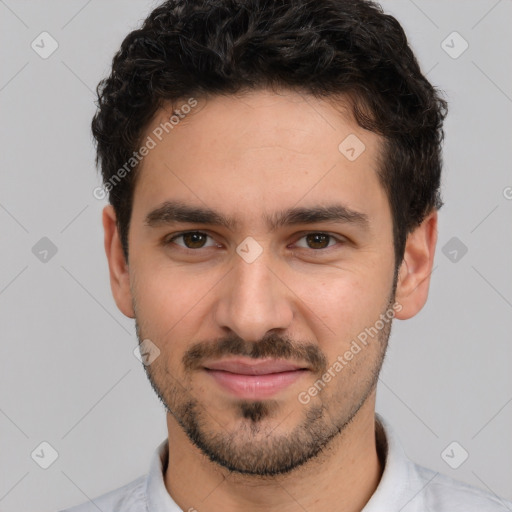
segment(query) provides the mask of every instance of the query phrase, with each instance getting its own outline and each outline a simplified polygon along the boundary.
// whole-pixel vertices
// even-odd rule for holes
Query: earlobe
[[[437,210],[426,217],[422,223],[412,232],[408,235],[403,260],[399,270],[396,294],[396,302],[401,303],[402,309],[396,313],[396,318],[407,319],[417,314],[423,307],[427,300],[437,239]]]
[[[131,319],[135,317],[133,309],[129,275],[129,268],[125,259],[116,223],[116,215],[112,205],[107,205],[103,210],[102,220],[104,231],[104,245],[109,267],[111,289],[116,303],[121,312]]]

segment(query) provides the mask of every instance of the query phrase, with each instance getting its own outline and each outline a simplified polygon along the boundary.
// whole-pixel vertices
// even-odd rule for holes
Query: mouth
[[[290,386],[310,371],[307,367],[284,360],[269,359],[261,360],[237,358],[204,363],[203,368],[213,381],[225,391],[240,398],[251,399],[259,399],[268,398]]]

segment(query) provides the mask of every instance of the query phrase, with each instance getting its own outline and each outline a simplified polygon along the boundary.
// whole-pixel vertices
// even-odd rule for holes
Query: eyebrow
[[[280,227],[301,224],[309,224],[323,222],[334,222],[357,225],[366,230],[369,226],[369,220],[367,215],[353,210],[341,204],[310,207],[300,207],[283,210],[264,216],[268,229],[272,232]],[[145,224],[150,227],[156,227],[169,224],[180,223],[202,224],[225,227],[230,230],[236,229],[240,223],[233,217],[229,217],[207,207],[192,206],[179,201],[166,201],[148,213],[145,220]]]

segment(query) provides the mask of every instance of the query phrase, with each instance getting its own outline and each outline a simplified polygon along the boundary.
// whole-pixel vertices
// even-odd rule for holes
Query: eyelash
[[[204,235],[209,238],[213,239],[213,237],[207,233],[200,231],[188,231],[175,234],[170,238],[168,237],[164,238],[163,243],[164,246],[167,246],[175,242],[173,241],[184,236],[188,234],[197,234]],[[342,245],[346,243],[346,240],[325,232],[317,231],[311,231],[303,234],[297,241],[302,239],[309,235],[323,235],[329,237],[329,241],[334,240],[338,242],[338,245]],[[206,247],[202,247],[195,249],[193,249],[177,244],[182,250],[192,252],[197,252],[203,249],[213,248],[213,246]],[[299,249],[308,249],[314,252],[325,252],[336,246],[334,245],[325,248],[319,249],[314,249],[306,247],[299,247]]]

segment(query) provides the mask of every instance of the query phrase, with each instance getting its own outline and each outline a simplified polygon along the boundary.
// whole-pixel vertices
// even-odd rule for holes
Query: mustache
[[[293,360],[299,363],[304,363],[314,372],[322,374],[327,370],[327,359],[317,345],[309,343],[295,343],[290,338],[271,333],[258,342],[249,342],[234,334],[215,341],[201,342],[196,343],[189,348],[182,357],[182,362],[185,370],[190,371],[201,368],[204,361],[208,359],[219,359],[225,356],[241,356],[256,359],[272,358]]]

